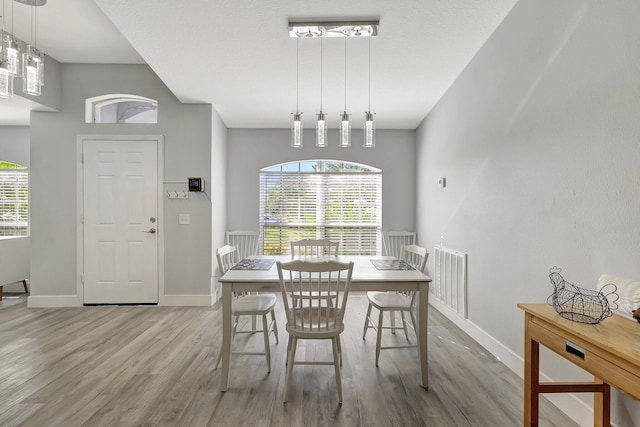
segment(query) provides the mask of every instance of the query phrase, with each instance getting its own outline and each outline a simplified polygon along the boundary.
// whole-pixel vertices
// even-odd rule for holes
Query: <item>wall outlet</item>
[[[190,214],[179,214],[179,224],[182,225],[189,225],[190,223]]]
[[[438,179],[438,184],[440,188],[445,188],[446,186],[446,178],[444,177],[442,177]]]

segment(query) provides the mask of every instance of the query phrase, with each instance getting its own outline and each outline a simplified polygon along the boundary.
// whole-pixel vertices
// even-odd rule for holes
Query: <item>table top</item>
[[[591,344],[635,365],[640,367],[640,323],[616,314],[597,324],[588,324],[572,321],[561,317],[551,305],[543,303],[536,304],[518,304],[518,307],[535,317],[564,331],[564,332]]]
[[[409,282],[413,283],[420,282],[430,282],[431,278],[425,274],[416,270],[378,270],[371,262],[372,259],[394,259],[390,257],[370,256],[339,256],[330,258],[342,262],[354,261],[354,267],[352,275],[352,284],[364,282]],[[218,280],[223,283],[244,282],[275,283],[279,283],[277,267],[275,262],[269,270],[229,270]],[[293,258],[289,255],[281,256],[259,256],[255,258],[268,258],[283,262],[290,261],[293,259],[302,259],[299,257]]]

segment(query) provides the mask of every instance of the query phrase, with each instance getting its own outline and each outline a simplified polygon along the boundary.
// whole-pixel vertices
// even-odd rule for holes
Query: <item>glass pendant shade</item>
[[[364,138],[364,142],[363,147],[368,148],[375,147],[375,128],[373,118],[373,114],[368,111],[365,115]]]
[[[22,76],[23,80],[23,92],[30,95],[37,96],[41,96],[41,88],[43,85],[43,78],[44,74],[43,70],[44,64],[43,58],[43,53],[39,50],[29,45],[27,47],[27,51],[23,56],[22,64],[23,64]]]
[[[13,96],[13,76],[8,72],[7,68],[4,67],[5,63],[1,58],[0,60],[0,98],[9,98]]]
[[[339,147],[343,148],[350,147],[351,144],[350,139],[351,128],[349,120],[349,115],[345,110],[341,117],[341,121],[339,127]]]
[[[6,63],[7,69],[11,75],[16,76],[20,76],[21,69],[20,66],[20,54],[19,50],[18,41],[10,34],[4,32],[2,41],[3,47],[3,56]]]
[[[303,124],[301,120],[301,113],[296,112],[294,115],[294,119],[292,123],[291,134],[291,147],[296,148],[301,148],[303,145]]]
[[[316,125],[316,147],[328,147],[327,138],[327,123],[324,111],[320,111]]]

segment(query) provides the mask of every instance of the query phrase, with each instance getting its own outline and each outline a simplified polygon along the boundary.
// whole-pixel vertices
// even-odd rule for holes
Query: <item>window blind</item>
[[[0,236],[19,236],[28,234],[28,173],[26,169],[8,169],[0,168]]]
[[[327,239],[340,242],[340,255],[375,255],[381,253],[381,188],[382,176],[380,172],[357,172],[351,171],[323,172],[322,163],[318,162],[318,170],[309,172],[281,170],[262,171],[260,175],[260,220],[261,242],[264,254],[290,254],[290,241],[306,238],[315,239]]]

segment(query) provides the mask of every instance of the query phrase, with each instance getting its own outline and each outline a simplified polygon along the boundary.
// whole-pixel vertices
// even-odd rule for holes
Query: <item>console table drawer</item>
[[[640,382],[640,376],[634,373],[624,369],[618,364],[616,364],[604,357],[585,348],[585,344],[580,342],[580,340],[573,341],[567,340],[567,338],[533,321],[529,326],[530,337],[590,373],[599,378],[606,378],[606,382],[617,389],[624,390],[634,398],[640,400],[640,391],[638,385]]]

